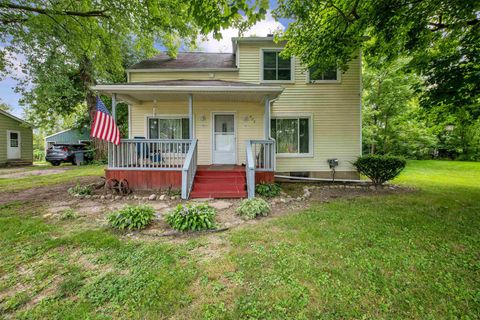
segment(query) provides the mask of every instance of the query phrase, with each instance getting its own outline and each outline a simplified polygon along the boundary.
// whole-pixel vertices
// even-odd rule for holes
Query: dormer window
[[[263,60],[262,70],[263,74],[262,81],[292,81],[292,64],[290,58],[285,59],[280,56],[281,50],[269,49],[262,50]]]
[[[322,72],[316,67],[311,67],[308,72],[308,78],[310,83],[339,83],[340,81],[341,74],[339,70],[337,68],[333,67],[329,68]]]

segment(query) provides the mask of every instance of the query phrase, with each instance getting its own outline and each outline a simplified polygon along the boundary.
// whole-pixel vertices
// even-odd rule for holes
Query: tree
[[[325,0],[315,1],[279,0],[279,6],[274,12],[274,16],[295,19],[285,32],[277,34],[278,39],[287,40],[285,55],[294,55],[302,60],[309,67],[316,66],[322,71],[336,64],[343,69],[347,69],[347,62],[357,55],[361,47],[366,57],[384,58],[391,62],[402,56],[409,56],[413,58],[412,65],[426,78],[427,90],[422,91],[425,96],[420,100],[423,106],[439,103],[447,104],[452,108],[475,108],[478,112],[479,93],[478,68],[480,5],[479,0],[391,0],[373,1],[351,0]]]
[[[363,78],[364,82],[363,91],[363,138],[364,152],[374,154],[389,154],[402,155],[413,158],[424,158],[432,153],[436,140],[433,134],[424,121],[422,111],[418,106],[418,100],[415,94],[415,88],[420,82],[419,77],[413,73],[407,73],[404,68],[410,60],[403,58],[393,62],[380,61],[376,60],[372,64],[364,63]]]
[[[11,107],[6,103],[5,103],[0,100],[0,110],[7,111],[5,112],[9,112],[11,111]]]
[[[76,105],[86,99],[91,120],[94,111],[95,97],[90,87],[98,82],[115,81],[125,78],[124,69],[129,56],[147,57],[155,53],[154,43],[163,46],[173,56],[181,44],[193,45],[199,34],[213,33],[216,38],[220,37],[220,29],[234,24],[242,29],[254,23],[265,15],[268,2],[264,0],[256,2],[251,6],[247,0],[220,1],[184,0],[154,0],[132,1],[109,0],[53,1],[34,0],[30,1],[12,1],[0,0],[0,41],[9,43],[0,56],[0,67],[4,67],[8,62],[6,52],[18,53],[24,55],[26,61],[23,66],[26,77],[20,89],[24,96],[23,103],[31,106],[38,114],[41,121],[49,120],[52,124],[57,115],[69,114]]]

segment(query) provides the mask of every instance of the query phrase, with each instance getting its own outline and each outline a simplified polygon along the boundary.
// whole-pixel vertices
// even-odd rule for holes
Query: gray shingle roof
[[[214,53],[192,52],[179,52],[175,59],[171,58],[164,51],[162,53],[152,58],[140,62],[133,65],[128,69],[188,69],[209,68],[213,69],[236,68],[235,63],[235,55],[231,53]]]

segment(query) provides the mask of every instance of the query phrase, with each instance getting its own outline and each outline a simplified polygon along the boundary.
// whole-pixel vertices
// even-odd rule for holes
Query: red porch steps
[[[245,169],[240,166],[199,166],[195,177],[193,187],[189,198],[247,198],[246,183],[246,176]]]

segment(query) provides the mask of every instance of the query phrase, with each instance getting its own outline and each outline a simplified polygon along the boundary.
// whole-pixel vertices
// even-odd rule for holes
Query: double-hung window
[[[310,68],[309,69],[309,82],[312,83],[320,83],[325,82],[336,83],[340,82],[340,73],[337,68],[333,67],[327,69],[323,71],[321,71],[316,67],[312,67]]]
[[[271,135],[276,141],[276,153],[282,155],[312,155],[312,148],[311,117],[305,117],[276,117],[271,119]]]
[[[189,139],[190,135],[189,128],[189,118],[170,118],[152,117],[148,119],[148,139]]]
[[[262,75],[263,73],[262,80],[265,81],[292,81],[291,59],[289,58],[285,59],[280,56],[280,50],[269,50],[265,49],[261,51],[263,56]]]

